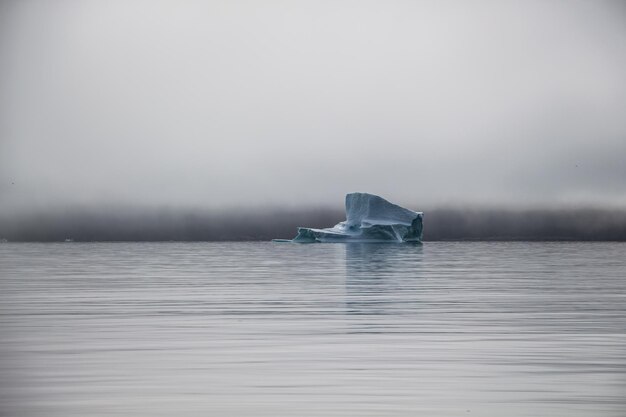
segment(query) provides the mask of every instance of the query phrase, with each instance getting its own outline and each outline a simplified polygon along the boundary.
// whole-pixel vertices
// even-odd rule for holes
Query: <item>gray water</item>
[[[626,243],[428,243],[422,246],[385,244],[171,243],[92,243],[0,244],[0,416],[478,416],[626,416]]]

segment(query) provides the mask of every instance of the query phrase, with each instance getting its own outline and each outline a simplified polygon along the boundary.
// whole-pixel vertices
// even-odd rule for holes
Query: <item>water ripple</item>
[[[311,245],[260,243],[116,243],[0,244],[0,415],[15,416],[323,416],[460,416],[623,416],[626,403],[626,244],[615,243],[430,243],[422,246],[385,244]]]

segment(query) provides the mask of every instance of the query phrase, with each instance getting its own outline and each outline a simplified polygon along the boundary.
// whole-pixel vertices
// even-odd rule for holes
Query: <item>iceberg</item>
[[[422,242],[423,213],[410,210],[394,204],[376,195],[365,193],[351,193],[346,195],[345,201],[346,213],[346,221],[341,222],[331,228],[317,229],[313,228],[299,227],[297,235],[291,242],[303,243],[326,242],[414,242],[418,243]],[[289,241],[287,240],[274,240],[278,241]]]

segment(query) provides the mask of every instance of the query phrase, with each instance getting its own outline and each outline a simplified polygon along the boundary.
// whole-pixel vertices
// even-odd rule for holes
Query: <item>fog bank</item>
[[[29,0],[0,1],[0,211],[88,206],[96,208],[109,204],[216,208],[264,205],[283,207],[336,204],[350,191],[367,191],[403,205],[464,207],[468,204],[499,206],[585,205],[626,208],[626,8],[623,1],[533,0],[481,1],[296,1]]]
[[[0,217],[0,237],[12,242],[29,241],[51,242],[72,239],[77,242],[100,241],[265,241],[275,238],[294,238],[297,226],[329,227],[345,219],[344,211],[320,208],[308,210],[239,211],[233,212],[208,212],[172,210],[140,211],[136,210],[96,211],[70,211],[51,213],[31,213],[9,218]],[[626,211],[616,211],[597,209],[546,210],[477,210],[436,209],[425,212],[424,227],[424,239],[428,241],[451,240],[539,240],[626,241]]]

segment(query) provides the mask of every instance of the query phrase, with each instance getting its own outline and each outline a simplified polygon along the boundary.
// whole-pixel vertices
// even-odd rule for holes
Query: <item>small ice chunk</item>
[[[298,227],[298,233],[292,242],[304,243],[325,242],[422,242],[422,226],[423,213],[410,210],[394,204],[378,196],[366,193],[351,193],[346,195],[345,205],[346,209],[346,221],[340,223],[331,228],[318,229],[302,227]]]

